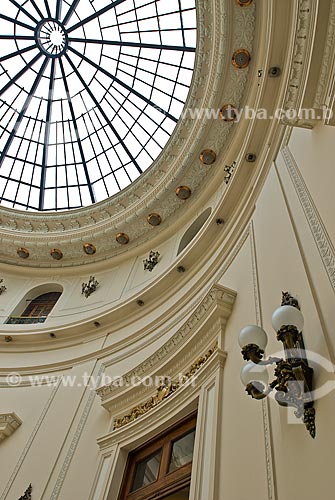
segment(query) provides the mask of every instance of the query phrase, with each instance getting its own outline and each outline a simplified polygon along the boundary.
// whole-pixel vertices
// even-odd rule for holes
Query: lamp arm
[[[262,365],[270,365],[279,363],[279,362],[283,360],[280,358],[274,357],[270,357],[266,359],[263,359],[257,362],[257,364]],[[251,361],[255,362],[254,360]]]
[[[266,387],[260,382],[255,381],[248,384],[247,384],[246,388],[246,392],[253,398],[259,400],[266,398],[273,390],[278,384],[278,380],[276,379],[272,382]]]

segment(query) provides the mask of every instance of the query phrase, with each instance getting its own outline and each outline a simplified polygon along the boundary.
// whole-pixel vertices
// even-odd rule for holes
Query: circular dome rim
[[[10,245],[19,238],[27,246],[33,247],[32,258],[24,263],[12,258],[13,248],[3,256],[2,262],[20,266],[55,268],[57,263],[51,263],[44,254],[45,247],[61,240],[65,243],[76,241],[80,243],[90,241],[97,245],[99,250],[91,260],[79,253],[67,259],[65,250],[61,267],[92,264],[129,251],[130,248],[120,248],[117,244],[109,245],[108,252],[102,249],[96,239],[106,238],[106,234],[114,234],[125,229],[130,234],[132,249],[153,236],[148,232],[153,229],[143,221],[149,210],[155,210],[157,202],[168,207],[168,214],[164,216],[164,222],[171,217],[171,223],[162,225],[155,229],[157,235],[171,224],[175,224],[177,209],[187,204],[171,206],[171,200],[175,201],[175,186],[185,183],[185,177],[197,181],[196,188],[202,183],[203,179],[211,175],[210,169],[200,164],[199,157],[202,146],[216,150],[219,156],[230,141],[232,124],[219,121],[210,124],[204,115],[201,119],[179,122],[169,141],[156,162],[134,183],[112,197],[90,206],[62,212],[24,212],[4,207],[0,208],[0,233]],[[243,44],[252,51],[255,26],[255,4],[246,10],[226,0],[222,3],[214,0],[199,0],[197,5],[198,13],[198,41],[196,63],[186,106],[219,108],[223,101],[233,101],[238,105],[244,97],[249,69],[238,71],[231,65],[231,47]],[[196,91],[201,84],[202,91],[199,98]],[[192,197],[187,207],[191,207],[196,196]],[[71,227],[66,227],[66,223],[71,223]],[[242,28],[247,25],[248,31]],[[235,9],[231,16],[231,8]]]

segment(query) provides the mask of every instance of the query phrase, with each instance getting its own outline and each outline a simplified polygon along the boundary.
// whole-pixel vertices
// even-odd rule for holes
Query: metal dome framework
[[[26,210],[62,210],[76,208],[100,201],[118,192],[136,179],[158,156],[168,140],[181,114],[191,81],[194,63],[196,42],[196,17],[195,0],[71,0],[28,0],[22,1],[4,0],[3,12],[0,16],[0,199],[2,206]]]

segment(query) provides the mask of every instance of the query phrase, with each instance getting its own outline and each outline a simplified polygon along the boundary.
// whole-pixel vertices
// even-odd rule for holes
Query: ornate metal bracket
[[[32,485],[30,484],[26,491],[25,491],[24,495],[19,498],[19,500],[31,500]]]
[[[316,432],[314,403],[312,394],[313,386],[313,370],[308,364],[302,333],[293,325],[283,325],[277,332],[277,339],[282,342],[284,347],[285,359],[277,358],[273,358],[263,359],[264,351],[255,343],[250,343],[242,347],[242,354],[244,359],[258,365],[276,365],[274,373],[276,378],[266,387],[262,381],[250,381],[246,386],[246,390],[249,395],[255,399],[262,399],[268,396],[276,388],[275,400],[282,406],[289,406],[295,408],[295,414],[297,418],[302,418],[304,424],[312,437],[315,438]],[[282,292],[282,306],[290,306],[300,310],[298,301],[287,292]]]
[[[224,179],[225,184],[227,184],[229,183],[232,176],[234,172],[236,165],[236,161],[234,161],[231,165],[227,165],[224,167],[224,171],[226,172]]]
[[[82,291],[81,293],[85,295],[86,299],[87,298],[94,292],[95,292],[99,284],[99,282],[92,276],[90,276],[89,281],[88,283],[82,283]]]
[[[1,284],[5,281],[2,279],[0,279],[0,295],[6,291],[7,289],[8,288],[4,285]]]
[[[158,263],[159,257],[160,256],[159,252],[156,252],[150,251],[148,258],[149,259],[143,260],[144,268],[144,270],[147,270],[151,272]]]

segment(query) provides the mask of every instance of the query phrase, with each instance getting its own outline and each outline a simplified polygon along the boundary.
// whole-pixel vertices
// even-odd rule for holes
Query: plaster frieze
[[[174,377],[187,369],[201,353],[210,348],[212,344],[220,338],[219,343],[221,347],[221,336],[225,323],[230,316],[236,296],[235,292],[215,284],[209,292],[180,329],[175,332],[165,344],[148,358],[119,379],[116,384],[110,383],[96,390],[101,399],[101,403],[105,408],[110,410],[112,405],[114,411],[121,405],[131,404],[137,399],[145,396],[151,389],[140,384],[134,388],[133,380],[142,380],[147,377],[165,376]]]
[[[129,442],[135,437],[138,439],[142,436],[144,440],[148,440],[148,436],[157,434],[160,427],[165,428],[169,425],[168,421],[179,420],[193,411],[195,411],[198,405],[198,401],[202,388],[209,383],[209,380],[214,380],[217,373],[218,369],[223,369],[227,358],[227,353],[217,348],[215,351],[199,369],[197,375],[197,384],[185,384],[179,390],[174,392],[171,397],[164,400],[150,411],[142,415],[142,417],[128,423],[127,425],[116,428],[103,436],[97,439],[98,446],[104,453],[111,449],[116,443]]]
[[[156,393],[144,402],[131,409],[127,414],[115,419],[113,425],[113,430],[120,428],[136,420],[152,410],[178,391],[186,384],[191,383],[193,378],[195,379],[198,371],[202,368],[217,349],[217,343],[203,355],[196,359],[187,372],[183,374],[181,378],[174,380],[164,380],[161,385],[157,388]]]
[[[284,146],[281,150],[281,153],[290,176],[306,218],[315,242],[319,253],[328,278],[334,292],[335,290],[335,251],[334,246],[323,223],[320,215],[315,205],[297,164],[288,146]]]
[[[282,122],[287,125],[297,126],[311,128],[315,125],[313,120],[299,119],[299,112],[302,105],[305,91],[305,83],[307,79],[313,53],[312,49],[313,45],[316,26],[318,2],[311,0],[298,0],[297,4],[296,23],[290,70],[289,81],[283,107],[285,111],[294,112],[294,116],[291,119],[287,114],[282,118]]]

